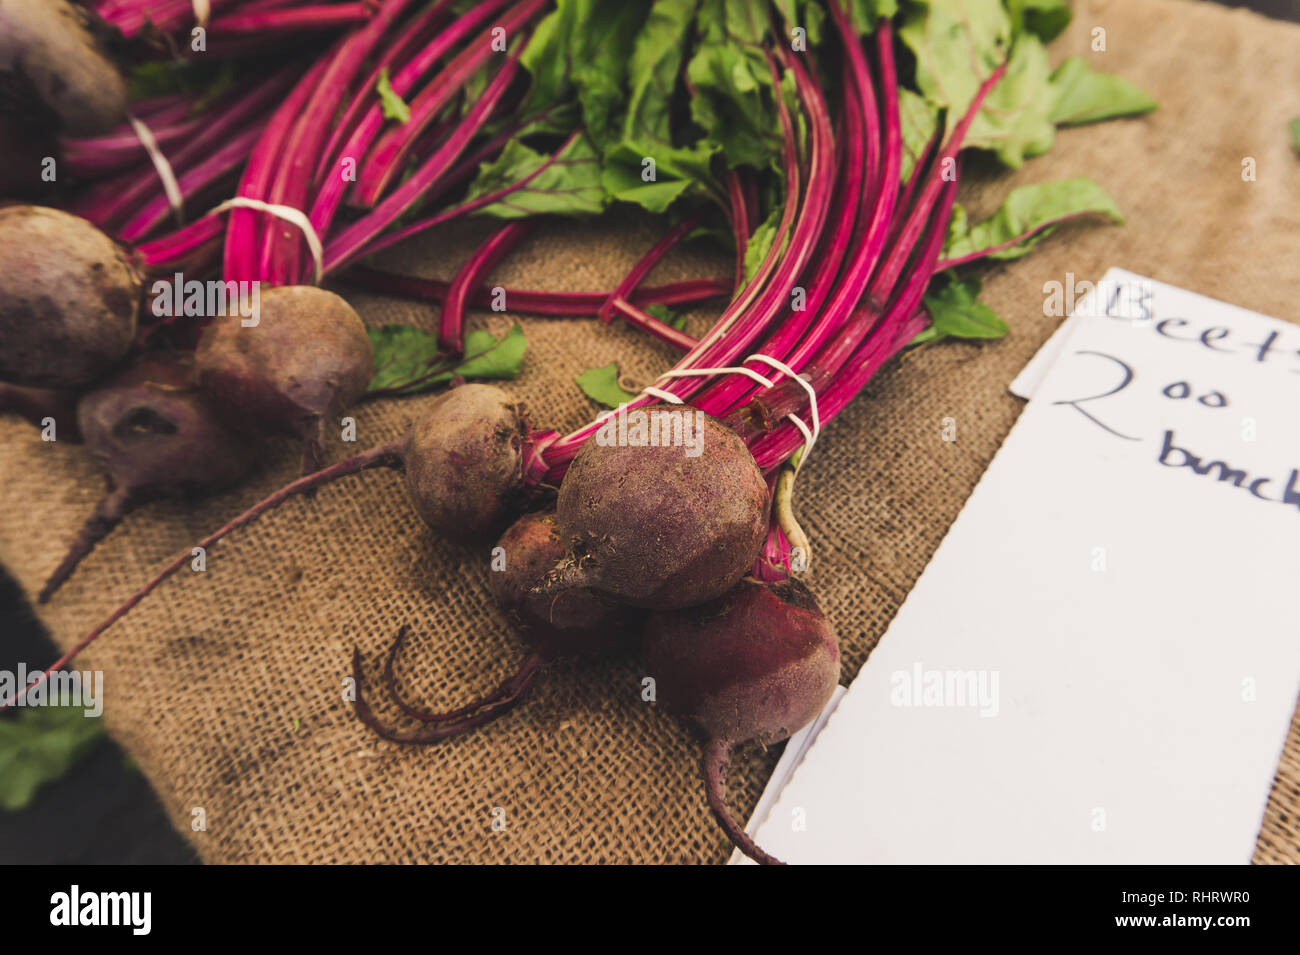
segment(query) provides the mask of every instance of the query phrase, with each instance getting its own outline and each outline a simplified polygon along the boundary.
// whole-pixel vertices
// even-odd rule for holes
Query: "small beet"
[[[520,405],[499,388],[481,384],[464,384],[440,396],[413,425],[408,434],[402,454],[405,462],[408,489],[413,506],[426,525],[442,536],[460,543],[474,543],[495,534],[516,514],[523,501],[523,448],[529,425]]]
[[[816,718],[830,700],[840,675],[840,658],[836,633],[805,586],[794,580],[765,584],[747,578],[720,599],[687,610],[652,614],[645,629],[645,658],[647,674],[655,679],[657,699],[672,711],[697,723],[709,741],[705,752],[704,773],[710,807],[722,828],[737,847],[760,863],[777,862],[756,846],[730,814],[725,797],[725,772],[733,746],[751,740],[764,745],[784,740]]]
[[[537,593],[535,589],[547,572],[562,558],[565,550],[554,513],[530,513],[518,519],[501,537],[494,552],[504,561],[504,569],[493,569],[488,582],[496,602],[523,638],[548,660],[564,657],[596,657],[609,655],[628,649],[633,635],[639,633],[641,612],[594,591],[576,588],[549,595]]]
[[[362,722],[388,741],[433,744],[494,719],[517,704],[545,664],[562,657],[604,657],[629,649],[641,631],[643,613],[592,591],[578,589],[566,590],[552,597],[533,592],[536,586],[564,552],[552,513],[535,513],[522,516],[504,533],[493,550],[493,568],[489,579],[491,592],[506,616],[532,650],[516,672],[489,695],[455,710],[434,714],[412,707],[398,692],[393,671],[395,657],[408,632],[404,627],[388,653],[384,669],[387,693],[406,715],[434,726],[412,732],[396,731],[380,723],[364,698],[359,651],[354,649],[355,709]]]
[[[735,432],[700,411],[683,406],[656,413],[685,416],[699,443],[692,456],[684,446],[667,443],[658,446],[606,443],[591,438],[574,458],[561,485],[557,505],[559,531],[569,548],[544,585],[551,592],[571,586],[588,587],[636,606],[657,609],[687,608],[722,595],[741,579],[758,557],[767,529],[768,487],[750,452]]]
[[[126,355],[136,333],[141,280],[119,246],[89,222],[65,212],[36,206],[17,205],[0,208],[0,380],[31,387],[72,388],[87,385],[108,371]]]
[[[363,323],[349,304],[334,293],[311,286],[290,286],[271,289],[261,294],[257,323],[245,326],[241,316],[218,317],[205,328],[195,353],[200,386],[236,427],[264,433],[294,436],[304,440],[303,472],[318,470],[327,424],[364,394],[373,374],[373,353]]]
[[[193,384],[193,367],[188,355],[155,353],[144,355],[101,388],[84,395],[77,407],[77,426],[91,454],[108,479],[109,492],[89,518],[68,553],[42,589],[37,601],[44,603],[91,550],[134,508],[154,498],[207,492],[227,487],[241,478],[251,468],[255,455],[244,438],[227,427]]]
[[[103,54],[86,25],[85,14],[65,0],[0,0],[0,86],[6,94],[0,108],[19,110],[42,120],[52,116],[65,135],[88,136],[106,133],[123,120],[127,105],[127,85],[118,71]]]

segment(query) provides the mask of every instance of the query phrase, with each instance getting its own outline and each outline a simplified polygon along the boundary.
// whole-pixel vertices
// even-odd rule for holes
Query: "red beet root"
[[[563,657],[597,657],[628,649],[634,634],[639,633],[641,613],[608,597],[589,590],[577,588],[550,595],[536,593],[534,588],[563,555],[564,549],[554,513],[536,513],[523,516],[508,529],[498,542],[489,584],[495,600],[522,637],[547,660]],[[498,554],[504,562],[504,568],[497,570],[495,564]]]
[[[52,116],[65,134],[83,136],[107,132],[121,120],[126,110],[127,90],[125,81],[99,48],[87,27],[85,13],[63,0],[0,0],[0,85],[7,97],[17,101],[0,104],[10,109],[19,109],[43,120]]]
[[[245,326],[241,317],[220,317],[203,331],[196,354],[200,386],[227,415],[232,424],[242,429],[300,437],[304,442],[303,473],[319,469],[326,425],[364,393],[373,374],[373,354],[363,323],[349,304],[333,293],[309,285],[274,288],[261,294],[257,324]]]
[[[750,739],[765,745],[784,740],[817,717],[832,696],[841,667],[836,633],[806,588],[795,580],[763,585],[747,578],[718,600],[684,611],[652,614],[645,631],[646,672],[655,679],[657,698],[669,709],[696,722],[709,740],[704,759],[704,772],[710,808],[733,843],[754,860],[770,865],[778,861],[757,847],[731,815],[725,799],[725,773],[732,747]]]
[[[406,468],[407,484],[413,506],[427,525],[444,537],[460,543],[473,543],[499,531],[517,512],[523,501],[523,445],[529,429],[521,406],[497,387],[467,383],[440,396],[410,429],[402,453]]]
[[[208,492],[234,484],[249,470],[255,457],[245,438],[228,429],[193,384],[193,368],[188,356],[155,353],[144,355],[104,387],[84,395],[77,407],[78,428],[91,454],[108,477],[109,492],[89,518],[64,560],[49,578],[37,599],[43,604],[71,574],[79,562],[135,507],[157,497]]]
[[[688,407],[655,410],[647,415],[649,433],[661,433],[657,415],[675,415],[684,423],[678,434],[692,433],[698,444],[665,442],[658,445],[602,443],[600,435],[588,441],[574,459],[561,485],[557,506],[558,529],[567,546],[566,555],[548,576],[543,588],[550,594],[575,585],[608,594],[635,606],[665,609],[689,607],[722,595],[741,578],[758,558],[767,530],[768,488],[751,454],[736,434],[711,417]]]
[[[107,372],[127,354],[136,334],[140,279],[117,244],[84,219],[54,209],[22,205],[0,208],[0,379],[24,386],[73,389],[89,384]]]

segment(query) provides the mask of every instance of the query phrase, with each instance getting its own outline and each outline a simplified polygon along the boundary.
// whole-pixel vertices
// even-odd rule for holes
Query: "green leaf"
[[[1072,12],[1066,0],[1008,0],[1007,6],[1011,17],[1014,35],[1018,35],[1024,31],[1030,32],[1046,43],[1056,38],[1071,22]]]
[[[1122,77],[1092,70],[1083,57],[1071,57],[1059,66],[1050,77],[1054,100],[1050,116],[1051,121],[1059,125],[1078,125],[1117,117],[1141,114],[1156,109],[1158,104],[1142,89]]]
[[[515,323],[501,339],[497,339],[488,331],[480,329],[470,331],[466,337],[465,346],[466,359],[454,369],[454,374],[465,379],[484,380],[510,380],[517,377],[526,351],[526,342],[522,326]]]
[[[616,362],[603,367],[589,369],[576,377],[575,381],[587,397],[609,408],[616,408],[633,400],[636,396],[624,390],[619,383],[620,374]]]
[[[1011,25],[1001,0],[915,0],[898,29],[898,36],[912,51],[916,59],[916,82],[919,90],[932,104],[948,109],[948,129],[955,125],[974,98],[981,84],[1005,58],[1010,45]]]
[[[483,329],[472,330],[466,335],[464,359],[441,356],[436,336],[410,326],[393,324],[367,330],[375,357],[375,373],[368,387],[368,392],[381,391],[410,395],[429,391],[458,377],[482,380],[514,379],[517,375],[527,348],[522,328],[516,324],[499,340]]]
[[[439,347],[436,337],[409,325],[390,324],[368,330],[374,356],[375,371],[367,390],[372,391],[398,388],[426,374],[439,360]]]
[[[955,207],[942,256],[946,260],[973,257],[1007,260],[1025,255],[1063,220],[1086,214],[1101,215],[1116,223],[1123,223],[1123,215],[1114,200],[1094,181],[1083,177],[1055,182],[1025,186],[1011,191],[999,209],[986,220],[972,225],[968,223],[964,209]],[[996,248],[1011,242],[1004,250]]]
[[[687,35],[694,19],[696,0],[660,0],[651,9],[635,42],[628,68],[629,95],[623,122],[624,141],[651,146],[672,147],[671,100],[673,91],[677,88],[680,70],[687,45]]]
[[[1288,129],[1293,149],[1300,155],[1300,117],[1296,117],[1289,122]]]
[[[75,706],[20,707],[17,718],[0,720],[0,807],[11,812],[28,806],[37,792],[44,784],[60,778],[93,747],[103,733],[101,719],[86,716],[83,708]]]
[[[745,250],[744,263],[744,282],[748,283],[755,275],[772,246],[776,236],[783,210],[778,207],[774,207],[766,220],[761,223],[750,236]]]
[[[1005,336],[1009,330],[1007,324],[986,305],[976,301],[982,285],[974,277],[961,280],[940,277],[936,279],[924,297],[923,302],[933,321],[931,326],[916,336],[909,345],[938,340],[948,337],[967,339],[997,339]]]
[[[893,18],[898,12],[898,0],[850,0],[848,5],[851,21],[861,36],[873,32],[879,20]]]
[[[781,148],[783,138],[775,105],[771,73],[759,48],[722,43],[703,43],[688,65],[687,72],[693,91],[690,103],[692,119],[707,132],[708,139],[719,146],[729,166],[766,169]]]
[[[380,75],[377,82],[376,89],[380,99],[381,110],[385,119],[394,120],[403,124],[407,123],[410,118],[410,111],[408,106],[398,94],[392,88],[387,68],[381,68]]]
[[[474,214],[506,219],[546,213],[569,216],[596,215],[603,211],[606,201],[600,158],[586,136],[579,136],[554,157],[537,151],[516,140],[509,142],[496,159],[483,164],[465,196],[466,201],[490,194],[521,180],[542,166],[547,166],[524,186],[494,203],[477,210]]]
[[[619,115],[631,46],[649,10],[649,0],[621,0],[616,5],[598,0],[559,0],[556,9],[539,23],[519,59],[533,80],[516,113],[524,117],[553,112],[576,98],[581,101],[588,132],[603,146],[611,117]],[[543,131],[566,135],[573,127],[561,117],[549,115],[541,123]]]
[[[965,139],[966,147],[989,149],[1007,166],[1017,169],[1026,158],[1042,154],[1052,147],[1056,129],[1050,117],[1056,97],[1050,82],[1050,69],[1046,49],[1034,34],[1025,33],[1015,42],[1005,75],[989,92]],[[955,122],[950,113],[949,123]]]
[[[687,191],[701,192],[718,191],[710,169],[712,158],[721,149],[717,143],[698,138],[680,143],[674,137],[673,102],[679,83],[690,31],[695,21],[696,0],[661,0],[653,5],[636,37],[628,63],[626,84],[627,96],[617,123],[617,138],[604,143],[605,170],[601,180],[612,199],[636,203],[653,212],[661,213]]]
[[[1008,69],[989,93],[970,127],[963,145],[992,150],[1004,164],[1016,169],[1026,158],[1047,151],[1053,141],[1054,127],[1049,117],[1055,99],[1046,52],[1037,34],[1022,31],[1012,46],[1012,22],[1000,0],[917,0],[899,28],[899,36],[916,56],[916,81],[920,91],[932,105],[946,109],[946,133],[951,133],[974,99],[981,85],[1006,58]]]
[[[902,147],[900,177],[903,182],[907,181],[939,126],[939,112],[925,98],[901,86],[898,92],[899,115],[902,137]]]

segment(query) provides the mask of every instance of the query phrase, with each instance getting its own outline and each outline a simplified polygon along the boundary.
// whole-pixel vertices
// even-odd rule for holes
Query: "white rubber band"
[[[786,364],[771,356],[756,352],[743,361],[754,360],[764,362],[800,385],[808,395],[812,423],[811,427],[800,418],[792,413],[785,416],[804,435],[805,445],[796,470],[801,469],[820,434],[820,418],[816,391],[810,383]],[[686,377],[696,377],[729,374],[741,374],[752,379],[767,389],[774,387],[776,381],[763,376],[754,370],[742,366],[717,368],[672,370],[662,374],[659,380]],[[682,399],[671,393],[652,386],[646,386],[641,393],[675,404],[683,404]]]
[[[684,404],[683,400],[670,392],[665,391],[653,386],[645,386],[641,392],[664,401],[671,404]]]
[[[305,213],[294,207],[269,203],[249,197],[236,197],[221,203],[207,214],[216,215],[234,208],[247,208],[267,213],[296,225],[304,235],[314,260],[314,283],[320,285],[323,275],[323,249],[319,236]]]
[[[665,372],[661,375],[659,380],[683,377],[695,377],[728,374],[742,374],[754,380],[765,388],[770,388],[774,385],[773,381],[763,376],[754,370],[739,366],[731,367],[696,369],[685,369]]]
[[[820,419],[816,391],[807,380],[781,361],[765,354],[757,353],[748,357],[746,361],[753,360],[764,361],[802,386],[808,395],[812,422],[811,430],[803,420],[791,413],[786,416],[803,434],[806,440],[806,447],[796,470],[802,467],[804,461],[807,457],[820,434]]]
[[[206,29],[210,16],[210,0],[191,0],[193,10],[197,26]]]
[[[128,112],[127,119],[149,157],[162,183],[169,204],[175,216],[178,225],[182,225],[184,216],[183,198],[171,164],[158,146],[152,131],[142,122]]]

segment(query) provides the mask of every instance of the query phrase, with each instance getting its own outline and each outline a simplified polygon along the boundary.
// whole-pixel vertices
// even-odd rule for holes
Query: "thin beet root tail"
[[[228,534],[274,509],[291,497],[299,495],[344,476],[379,467],[401,467],[403,442],[399,440],[367,450],[312,474],[301,477],[271,494],[229,522],[217,531],[193,545],[187,545],[171,562],[49,667],[18,691],[14,698],[0,707],[0,713],[21,702],[32,688],[46,681],[50,674],[66,665],[157,587],[192,559],[194,546],[209,549]]]
[[[126,487],[118,487],[103,498],[85,522],[64,558],[44,584],[37,598],[39,604],[45,604],[55,592],[72,574],[80,563],[104,537],[108,535],[138,504]]]
[[[385,688],[389,696],[407,716],[428,723],[450,722],[470,715],[485,707],[497,703],[508,691],[508,681],[503,682],[494,692],[457,709],[438,713],[433,713],[416,708],[405,700],[397,689],[394,668],[395,659],[410,630],[409,625],[403,625],[391,647],[387,655],[384,668]]]
[[[477,703],[493,700],[470,715],[452,722],[440,722],[424,729],[403,733],[385,726],[375,715],[366,701],[363,692],[363,676],[359,649],[353,648],[354,709],[359,720],[377,735],[392,742],[407,744],[432,744],[461,734],[490,722],[514,707],[521,699],[536,677],[544,661],[540,654],[534,653],[527,658],[515,674],[503,682],[493,694]]]
[[[747,856],[762,865],[783,865],[787,864],[760,849],[732,816],[726,801],[726,787],[725,774],[730,760],[732,742],[723,740],[711,740],[706,748],[703,761],[703,771],[709,805],[717,822],[734,845]]]
[[[316,424],[313,434],[304,440],[300,468],[300,474],[305,475],[313,473],[321,469],[324,453],[324,435],[325,427],[323,419]],[[314,489],[305,493],[314,496]]]

